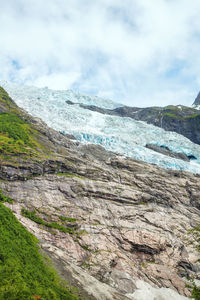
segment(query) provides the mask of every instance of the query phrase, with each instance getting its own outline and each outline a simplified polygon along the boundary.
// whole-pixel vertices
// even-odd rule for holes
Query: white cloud
[[[78,79],[80,75],[81,74],[74,72],[73,74],[72,72],[68,74],[67,72],[63,74],[61,73],[54,73],[47,75],[41,76],[35,80],[28,82],[31,85],[42,87],[48,86],[46,87],[51,87],[51,89],[61,90],[64,89],[70,89],[71,85],[77,81]]]
[[[11,0],[7,2],[0,0],[1,5],[0,18],[0,59],[1,79],[40,86],[47,86],[58,89],[71,88],[87,94],[95,94],[113,99],[131,105],[138,106],[176,104],[181,103],[187,105],[191,104],[199,89],[200,77],[199,73],[200,58],[199,54],[200,46],[200,24],[198,20],[200,8],[200,0],[193,0],[192,3],[187,0],[95,0],[51,0],[47,2],[36,0]]]

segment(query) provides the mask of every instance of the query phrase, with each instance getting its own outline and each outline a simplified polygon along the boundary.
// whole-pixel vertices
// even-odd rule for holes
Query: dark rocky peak
[[[199,106],[200,104],[200,92],[199,92],[193,104],[193,106]]]

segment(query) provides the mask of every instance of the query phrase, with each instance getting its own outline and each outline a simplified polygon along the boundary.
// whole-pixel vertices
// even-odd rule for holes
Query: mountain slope
[[[190,173],[162,169],[153,165],[120,156],[97,145],[85,145],[48,127],[41,120],[31,117],[13,103],[16,115],[27,124],[25,128],[30,136],[31,145],[23,143],[24,151],[19,150],[12,152],[6,148],[2,149],[0,157],[0,187],[6,196],[11,197],[14,201],[8,205],[12,210],[20,222],[39,239],[41,248],[51,257],[60,273],[69,282],[81,287],[88,299],[129,299],[142,300],[145,295],[148,300],[157,297],[174,300],[183,299],[191,293],[191,278],[199,279],[198,225],[200,218],[199,188],[200,182],[199,175],[194,175]],[[1,104],[3,111],[10,112],[9,104],[2,99]],[[16,144],[20,139],[11,137],[4,131],[1,135],[11,139],[11,143]],[[12,119],[12,122],[24,128],[24,124]]]
[[[106,114],[124,117],[128,117],[140,121],[144,121],[148,123],[162,128],[168,131],[175,132],[182,135],[186,137],[196,144],[200,144],[200,112],[197,108],[192,108],[180,105],[176,106],[157,107],[139,108],[125,106],[113,109],[99,109],[98,107],[86,105],[82,105],[83,108],[88,109],[93,111],[97,111],[101,113]]]
[[[166,131],[156,126],[150,125],[143,122],[137,121],[128,117],[121,117],[114,115],[109,115],[86,109],[85,106],[91,106],[91,103],[99,103],[102,110],[109,108],[109,102],[103,100],[99,101],[94,97],[79,97],[72,95],[67,91],[54,91],[52,90],[18,86],[10,84],[5,84],[14,99],[20,106],[25,108],[34,116],[41,117],[51,127],[63,133],[72,135],[78,140],[85,144],[93,143],[103,146],[106,150],[113,151],[132,158],[156,164],[165,168],[170,168],[180,170],[186,170],[195,173],[200,173],[200,146],[195,144],[179,134],[172,132]],[[155,147],[150,149],[146,146],[150,144],[154,146],[164,147],[172,152],[181,154],[190,159],[184,160],[174,156],[167,156],[163,152],[155,151]],[[124,107],[115,107],[117,111],[123,111]],[[183,120],[188,120],[188,115],[184,112]],[[109,109],[113,109],[114,104],[111,101]],[[72,104],[75,98],[77,104]],[[168,119],[168,114],[171,113],[166,112]],[[79,104],[81,100],[83,104]]]

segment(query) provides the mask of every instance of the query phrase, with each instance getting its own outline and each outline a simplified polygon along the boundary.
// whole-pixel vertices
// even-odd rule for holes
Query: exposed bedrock
[[[21,222],[35,235],[39,238],[41,246],[55,262],[60,270],[62,265],[66,269],[60,273],[65,277],[70,271],[75,278],[94,299],[123,299],[136,291],[136,280],[142,280],[155,287],[164,287],[172,289],[180,294],[190,296],[190,291],[187,287],[188,279],[193,277],[199,279],[200,265],[198,261],[199,255],[196,249],[196,237],[190,232],[199,222],[200,194],[199,190],[200,178],[188,173],[163,170],[151,165],[119,157],[113,154],[108,155],[106,151],[100,147],[90,146],[79,146],[74,154],[78,162],[72,173],[46,174],[43,169],[43,175],[31,178],[27,178],[0,182],[0,188],[15,200],[14,204],[8,204]],[[40,225],[21,215],[21,208],[33,211],[46,222],[55,222],[73,228],[73,234],[63,232]],[[16,169],[23,174],[23,167],[13,168],[4,165],[4,174],[17,174]],[[62,171],[67,171],[61,164],[55,161],[53,165]],[[62,217],[74,220],[62,222]],[[51,170],[52,161],[46,163]],[[29,171],[35,169],[30,165]],[[85,271],[90,275],[84,277]],[[75,275],[71,270],[76,270]],[[102,289],[106,294],[102,295]]]

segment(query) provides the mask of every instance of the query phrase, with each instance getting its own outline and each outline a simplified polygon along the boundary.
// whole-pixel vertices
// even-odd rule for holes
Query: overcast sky
[[[47,86],[53,89],[72,89],[85,94],[96,95],[134,106],[142,106],[176,104],[191,105],[197,93],[200,89],[200,0],[61,0],[50,0],[46,1],[38,0],[0,0],[0,79],[27,85],[33,85],[41,87]]]

